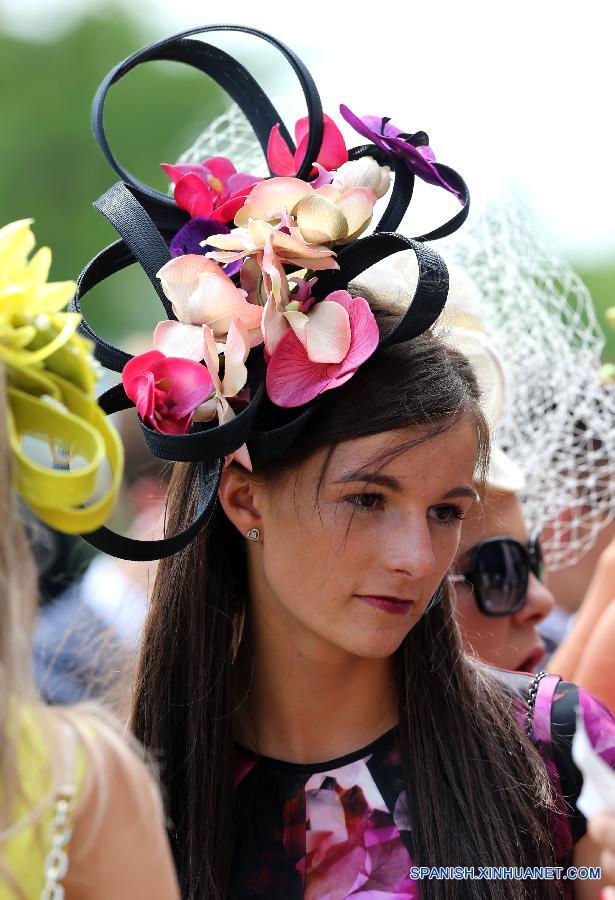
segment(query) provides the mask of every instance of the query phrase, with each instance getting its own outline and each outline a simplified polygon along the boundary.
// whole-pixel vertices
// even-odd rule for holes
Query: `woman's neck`
[[[336,758],[366,746],[397,723],[397,706],[392,659],[359,658],[325,642],[316,635],[291,633],[287,625],[271,616],[252,623],[246,638],[250,650],[240,655],[235,703],[235,733],[239,742],[263,755],[292,762],[314,763]]]

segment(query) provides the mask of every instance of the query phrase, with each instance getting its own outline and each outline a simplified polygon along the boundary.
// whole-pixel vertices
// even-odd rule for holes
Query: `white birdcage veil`
[[[464,273],[478,295],[481,321],[501,361],[506,380],[506,398],[495,440],[522,471],[526,485],[519,491],[529,530],[542,529],[544,557],[551,570],[573,565],[592,545],[601,529],[615,517],[615,388],[601,385],[598,375],[605,341],[597,323],[589,291],[569,265],[544,240],[525,209],[509,197],[500,198],[437,248],[443,250],[447,260]],[[235,104],[212,122],[178,161],[184,163],[199,162],[210,156],[225,156],[232,160],[237,170],[265,176],[267,164],[249,123]],[[388,272],[390,295],[412,296],[416,277],[406,272],[402,279],[391,274],[401,253],[378,264],[380,287],[384,270]],[[284,112],[290,104],[276,101],[276,107]],[[360,281],[370,280],[365,272]]]
[[[599,372],[605,341],[597,322],[589,291],[575,272],[543,238],[526,210],[511,198],[502,198],[490,206],[453,241],[446,242],[446,256],[462,267],[476,287],[480,298],[481,318],[496,347],[507,376],[506,400],[496,439],[525,474],[525,485],[520,493],[529,528],[543,529],[545,554],[550,568],[557,569],[574,564],[594,542],[600,530],[615,517],[615,390],[600,383]]]
[[[237,105],[233,104],[223,113],[213,120],[207,128],[199,134],[193,143],[176,161],[181,164],[199,163],[206,158],[216,156],[224,156],[231,159],[237,170],[265,177],[268,173],[265,157],[252,128],[245,116]],[[284,102],[278,104],[276,99],[276,107],[284,114]]]

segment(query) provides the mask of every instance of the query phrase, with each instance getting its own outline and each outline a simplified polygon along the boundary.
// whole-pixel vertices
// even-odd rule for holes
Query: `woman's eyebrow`
[[[470,485],[461,485],[453,488],[443,495],[443,499],[448,499],[454,497],[468,497],[475,501],[479,501],[480,499],[478,492]]]
[[[354,482],[369,483],[388,488],[395,492],[401,493],[403,489],[401,484],[395,477],[376,473],[367,473],[359,469],[346,473],[339,479],[332,483],[339,484]]]
[[[364,484],[373,484],[390,489],[394,492],[401,493],[403,488],[399,480],[392,476],[378,473],[368,473],[359,469],[346,473],[339,479],[332,483],[339,484],[355,482],[360,482]],[[476,490],[470,485],[460,485],[451,489],[444,494],[442,499],[449,499],[455,497],[468,497],[475,501],[479,501],[480,498]]]

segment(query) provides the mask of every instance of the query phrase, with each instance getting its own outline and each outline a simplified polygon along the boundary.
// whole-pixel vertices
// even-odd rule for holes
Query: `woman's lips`
[[[358,599],[363,601],[376,608],[389,613],[399,615],[403,615],[408,612],[413,605],[414,601],[382,596],[355,595]]]
[[[543,642],[536,646],[528,656],[517,666],[516,671],[525,672],[535,672],[544,658],[546,653],[546,646]]]

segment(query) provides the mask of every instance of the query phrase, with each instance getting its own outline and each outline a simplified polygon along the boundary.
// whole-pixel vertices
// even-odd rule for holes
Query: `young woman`
[[[82,438],[104,420],[83,380],[95,363],[69,325],[71,318],[58,310],[64,306],[75,285],[46,284],[45,249],[27,261],[34,241],[27,221],[0,228],[0,305],[2,324],[0,343],[0,658],[0,896],[5,900],[36,898],[76,900],[133,900],[137,897],[176,900],[178,893],[159,794],[150,771],[121,737],[119,725],[93,707],[46,708],[36,691],[31,670],[31,633],[36,607],[36,567],[21,524],[14,482],[22,494],[43,501],[43,487],[49,496],[51,484],[62,483],[62,493],[51,516],[91,515],[93,511],[61,504],[71,496],[74,501],[81,472],[48,473],[39,459],[33,463],[26,457],[23,436],[46,436],[51,444],[87,452],[88,443]],[[94,436],[94,445],[103,450],[102,434],[112,441],[111,432],[104,429]],[[42,383],[55,402],[39,395]]]
[[[97,203],[124,240],[91,262],[81,280],[83,290],[134,258],[143,266],[165,306],[168,318],[155,328],[152,351],[130,359],[89,331],[103,356],[122,374],[122,387],[104,401],[108,410],[134,403],[151,452],[177,462],[170,488],[169,536],[149,549],[108,533],[90,538],[118,555],[162,556],[145,631],[134,699],[133,729],[160,761],[176,864],[185,898],[448,898],[554,898],[573,891],[572,880],[501,879],[421,880],[421,867],[578,865],[598,858],[576,808],[569,746],[579,694],[557,679],[498,673],[464,653],[453,615],[448,572],[456,554],[462,522],[475,501],[487,459],[488,433],[471,364],[429,331],[445,303],[449,277],[441,258],[424,243],[458,228],[467,213],[468,191],[458,173],[436,162],[425,133],[403,131],[384,116],[358,116],[342,105],[340,115],[370,143],[349,151],[332,118],[321,116],[319,98],[304,66],[273,38],[251,31],[279,48],[292,63],[306,94],[309,116],[295,125],[296,148],[271,103],[237,62],[184,33],[136,53],[109,73],[97,95],[93,119],[103,153],[130,186],[116,185]],[[182,59],[215,74],[241,104],[277,177],[256,180],[219,155],[189,166],[164,166],[174,184],[174,203],[121,170],[103,133],[103,105],[107,90],[137,64],[153,58]],[[379,259],[406,248],[418,258],[419,283],[397,314],[374,292],[353,291],[352,280]],[[464,207],[446,224],[412,242],[394,233],[411,199],[415,176],[454,195]],[[613,764],[615,721],[590,698],[580,698],[590,739]],[[378,200],[388,193],[394,168],[393,193],[374,234],[362,239]],[[551,710],[570,729],[567,743],[551,740]],[[575,898],[597,898],[597,882],[575,882]]]
[[[418,885],[410,876],[412,860],[421,865],[549,865],[566,858],[591,859],[589,838],[580,838],[575,850],[548,774],[548,724],[553,688],[538,691],[542,758],[521,729],[530,678],[510,683],[463,654],[445,576],[455,556],[463,519],[475,502],[476,459],[484,462],[486,434],[473,375],[464,359],[427,335],[375,355],[344,387],[331,391],[284,459],[249,473],[234,463],[222,474],[218,510],[210,526],[186,551],[161,563],[146,631],[135,700],[134,727],[139,738],[162,755],[174,850],[185,897],[342,897],[384,889],[392,896],[418,896]],[[557,897],[554,883],[421,882],[421,897]],[[173,525],[196,503],[191,466],[178,469],[171,488]],[[610,738],[610,753],[615,752],[615,723],[602,711],[599,725]],[[596,897],[595,884],[578,882],[577,897]]]

